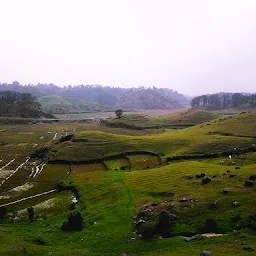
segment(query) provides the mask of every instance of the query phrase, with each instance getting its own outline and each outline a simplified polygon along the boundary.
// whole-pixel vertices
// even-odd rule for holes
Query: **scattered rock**
[[[200,256],[211,256],[212,254],[212,252],[205,250],[202,252],[201,252]]]
[[[256,180],[256,174],[252,174],[249,178],[249,180],[253,180],[252,181]]]
[[[218,174],[211,176],[214,178],[219,178],[221,176]]]
[[[229,178],[233,178],[237,176],[238,175],[233,173],[229,175]]]
[[[181,177],[186,180],[194,179],[193,178],[193,176],[191,175],[188,175]]]
[[[196,178],[202,178],[207,175],[204,174],[206,173],[200,173],[202,174],[196,174]]]
[[[204,177],[202,180],[202,184],[204,184],[202,185],[207,184],[211,182],[211,179],[209,177],[205,176]]]
[[[236,170],[241,168],[237,166],[235,168]]]
[[[232,171],[228,170],[227,169],[226,173],[230,173]]]
[[[223,192],[224,195],[226,195],[230,192],[226,189],[224,189]]]
[[[245,180],[244,186],[247,187],[253,187],[254,185],[254,181],[252,180],[247,180],[246,182]]]
[[[151,206],[155,206],[154,207],[158,205],[160,203],[156,202],[152,202],[151,205]]]
[[[179,203],[180,201],[181,203],[189,201],[189,199],[185,197],[183,197],[179,199]]]
[[[217,208],[218,200],[216,200],[210,203],[210,208]]]
[[[233,201],[232,204],[233,207],[236,207],[240,204],[236,201]]]
[[[129,255],[125,253],[121,253],[120,256],[127,256]]]
[[[195,236],[188,237],[184,236],[184,238],[185,242],[189,242],[197,238],[198,236],[199,238],[199,235],[195,235]]]
[[[249,246],[245,245],[244,247],[243,245],[243,250],[251,252],[255,251],[253,250],[255,249]]]

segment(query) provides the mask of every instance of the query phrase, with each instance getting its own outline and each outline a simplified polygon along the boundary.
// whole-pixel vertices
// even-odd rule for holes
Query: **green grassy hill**
[[[196,110],[192,109],[190,110],[175,112],[166,115],[160,116],[150,116],[143,114],[124,114],[120,119],[114,118],[109,119],[104,121],[107,125],[115,127],[127,127],[137,129],[155,128],[168,127],[176,127],[181,128],[195,125],[212,120],[220,116],[215,113],[201,110]]]
[[[251,147],[256,143],[256,112],[239,114],[231,117],[221,117],[184,129],[171,129],[155,131],[134,130],[107,127],[99,124],[83,124],[79,123],[61,124],[40,124],[7,128],[3,126],[0,143],[0,168],[9,163],[8,170],[15,170],[33,150],[48,146],[50,150],[48,156],[51,161],[59,160],[58,164],[49,163],[46,159],[31,159],[0,187],[0,205],[53,188],[60,189],[49,194],[23,201],[7,206],[7,217],[0,217],[0,255],[59,255],[116,256],[124,253],[130,256],[188,256],[199,256],[203,250],[211,251],[213,256],[233,255],[240,256],[254,255],[256,229],[255,225],[256,215],[256,184],[246,188],[244,185],[251,175],[256,173],[256,151],[237,155],[236,150]],[[68,214],[78,210],[83,216],[84,229],[68,232],[61,230],[62,223],[67,219]],[[227,154],[214,158],[209,157],[166,161],[168,157],[179,155],[207,154],[211,152],[220,152],[231,150],[231,159]],[[31,170],[36,171],[34,167],[42,163],[46,164],[35,178],[29,178]],[[35,211],[35,219],[29,222],[27,208],[33,206]],[[202,183],[202,172],[211,179],[206,185]],[[203,234],[212,232],[221,235],[217,237],[206,238]],[[75,134],[70,140],[63,141],[59,139],[68,134]],[[159,223],[164,223],[168,228],[166,237]],[[77,197],[78,203],[72,204],[73,192]],[[0,171],[0,184],[4,179],[5,172]],[[183,237],[197,235],[191,240]],[[164,214],[168,217],[167,221],[160,217]],[[61,164],[64,160],[69,164]]]
[[[113,111],[114,109],[113,107],[104,105],[100,105],[95,103],[88,102],[80,99],[76,99],[66,98],[59,96],[42,96],[37,99],[37,101],[41,104],[44,109],[52,113],[61,114],[73,113],[94,112],[98,112]]]
[[[245,113],[229,118],[224,118],[216,119],[206,123],[185,129],[173,130],[167,130],[161,133],[144,136],[133,136],[110,134],[105,132],[95,131],[78,132],[73,139],[64,143],[55,142],[51,145],[53,150],[49,156],[50,160],[57,161],[87,161],[95,159],[100,159],[128,152],[144,151],[162,155],[166,157],[171,156],[189,154],[196,154],[215,153],[233,150],[234,148],[241,149],[250,147],[255,144],[256,118],[256,112],[252,113]],[[245,127],[244,123],[248,123]],[[220,134],[220,126],[222,128]],[[237,134],[229,134],[232,132]]]

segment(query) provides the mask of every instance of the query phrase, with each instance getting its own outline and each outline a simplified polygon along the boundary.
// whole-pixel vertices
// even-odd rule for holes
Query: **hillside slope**
[[[114,109],[113,107],[104,105],[101,105],[93,103],[78,99],[64,98],[60,96],[42,96],[37,99],[37,101],[41,104],[44,109],[52,113],[59,114],[75,113],[94,112],[98,112],[113,111]]]
[[[104,121],[105,124],[114,127],[123,127],[139,129],[144,128],[149,128],[172,127],[184,127],[196,125],[205,122],[212,120],[219,117],[216,113],[200,110],[190,109],[192,110],[182,111],[176,112],[161,116],[154,117],[141,114],[124,114],[120,119],[114,118],[108,119]]]
[[[256,142],[255,138],[256,124],[256,113],[246,113],[220,121],[216,119],[206,123],[185,129],[173,130],[168,130],[162,133],[144,136],[130,136],[111,134],[104,132],[95,131],[81,132],[77,133],[73,139],[64,143],[52,143],[52,152],[49,156],[52,161],[85,161],[113,156],[123,153],[130,152],[150,152],[161,155],[166,157],[171,156],[194,154],[219,153],[236,149],[243,149],[252,147]],[[219,127],[218,122],[223,124],[222,134],[214,133],[214,129]],[[234,135],[224,134],[232,131],[236,132]],[[245,122],[249,124],[245,128],[244,125]]]

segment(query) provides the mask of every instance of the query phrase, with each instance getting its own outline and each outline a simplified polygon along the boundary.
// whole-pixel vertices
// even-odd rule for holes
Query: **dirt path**
[[[1,186],[9,179],[18,171],[21,167],[29,161],[30,157],[28,157],[25,162],[24,162],[17,167],[14,171],[15,172],[11,173],[5,180],[4,179],[0,185]]]
[[[1,205],[0,206],[1,207],[10,205],[18,203],[22,201],[23,201],[33,198],[37,197],[51,193],[58,191],[55,189],[53,190],[52,190],[38,194],[24,198],[20,199],[19,200],[8,203]]]
[[[16,160],[14,159],[13,159],[4,166],[0,168],[0,171],[7,167],[8,166],[14,161]]]

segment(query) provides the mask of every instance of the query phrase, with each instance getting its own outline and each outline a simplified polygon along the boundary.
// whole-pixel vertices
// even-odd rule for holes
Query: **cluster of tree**
[[[24,93],[31,93],[32,95],[37,97],[53,95],[68,98],[78,99],[102,105],[106,105],[114,107],[119,107],[127,110],[130,109],[160,109],[181,107],[189,104],[188,99],[183,95],[171,89],[162,89],[141,87],[137,88],[129,88],[105,87],[98,85],[84,85],[59,87],[53,84],[52,84],[23,85],[16,81],[11,84],[4,83],[0,84],[0,91],[6,91],[6,90]]]
[[[232,108],[245,107],[252,107],[256,106],[256,94],[231,93],[220,93],[216,94],[213,94],[203,95],[193,98],[191,102],[191,106],[194,108],[209,109],[217,110],[224,109]]]
[[[49,117],[53,117],[50,115],[48,115],[42,112],[40,104],[37,102],[35,97],[28,93],[20,93],[12,91],[3,91],[5,92],[0,92],[0,116],[3,117],[13,117],[34,118],[38,118],[42,116]]]

